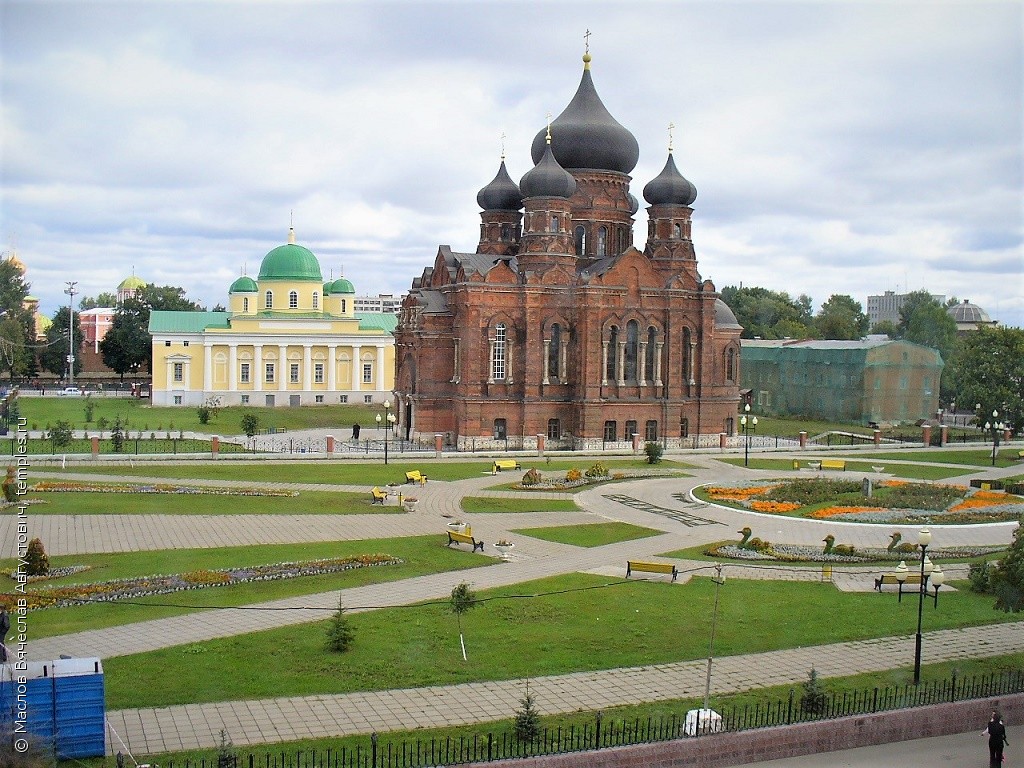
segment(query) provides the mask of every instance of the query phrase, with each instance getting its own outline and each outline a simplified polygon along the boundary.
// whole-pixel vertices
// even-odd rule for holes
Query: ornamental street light
[[[725,577],[722,573],[722,565],[719,563],[715,563],[715,576],[713,580],[715,584],[715,596],[709,645],[709,653],[707,665],[703,707],[705,711],[709,711],[710,707],[709,703],[713,653],[713,647],[715,635],[720,588],[725,581]]]
[[[67,359],[69,369],[68,384],[69,388],[74,386],[74,365],[75,361],[74,350],[73,322],[74,318],[73,300],[77,292],[76,287],[78,281],[66,281],[67,288],[63,292],[69,296],[69,349]]]
[[[745,437],[744,446],[744,466],[747,467],[749,462],[750,432],[755,431],[758,421],[756,416],[748,418],[750,410],[750,403],[744,404],[744,414],[740,420],[741,427]]]
[[[927,528],[923,528],[918,535],[918,542],[921,552],[919,603],[917,630],[915,641],[914,682],[915,687],[920,681],[921,654],[922,648],[922,630],[923,604],[929,578],[933,570],[933,566],[926,553],[927,548],[933,536]]]
[[[375,419],[378,429],[380,429],[383,423],[385,429],[384,454],[384,464],[388,465],[388,433],[395,423],[396,419],[395,415],[390,412],[391,405],[389,400],[385,400],[383,406],[385,414],[383,417],[380,413],[376,414]]]
[[[991,463],[993,467],[995,466],[1001,435],[1006,426],[1003,422],[998,421],[998,411],[993,409],[992,416],[992,422],[985,422],[984,429],[987,431],[991,430],[993,445],[992,450]]]

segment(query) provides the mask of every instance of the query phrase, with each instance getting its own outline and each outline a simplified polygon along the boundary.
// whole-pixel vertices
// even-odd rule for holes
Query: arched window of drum
[[[559,232],[559,227],[558,216],[552,215],[550,219],[550,225],[549,232]]]
[[[505,223],[501,225],[500,232],[500,237],[503,242],[510,242],[512,239],[512,229],[511,224]]]
[[[492,374],[491,378],[497,380],[501,380],[505,378],[506,373],[506,325],[500,322],[495,328],[495,333],[492,354],[491,366]]]
[[[273,292],[269,290],[265,294],[265,308],[269,310],[273,308]]]
[[[675,224],[673,230],[675,239],[681,239],[681,224]]]
[[[581,256],[585,255],[586,239],[586,228],[582,225],[576,225],[574,232],[575,247],[577,255]]]
[[[560,324],[556,323],[551,326],[550,333],[550,343],[548,349],[548,371],[550,376],[559,379],[563,376],[559,368],[561,357],[561,352],[562,336]]]
[[[298,295],[296,291],[290,291],[289,294],[289,308],[294,309],[298,308]]]
[[[653,326],[648,328],[646,344],[644,365],[645,367],[645,380],[652,383],[655,379],[655,365],[656,347],[658,332]]]
[[[607,255],[607,227],[601,226],[598,230],[596,255],[602,257]]]
[[[627,249],[628,245],[628,233],[626,228],[619,229],[619,243],[618,252],[621,253]]]
[[[630,320],[626,326],[626,341],[624,365],[624,374],[623,378],[627,381],[637,381],[638,349],[639,326],[636,321]]]
[[[729,381],[735,381],[735,374],[736,354],[734,348],[730,348],[727,352],[726,357],[726,379]]]
[[[617,326],[611,326],[609,330],[609,337],[607,351],[606,370],[606,374],[605,378],[610,381],[616,380],[619,334],[619,330]]]
[[[249,311],[249,301],[248,297],[243,297],[243,313],[248,313]]]
[[[314,310],[319,309],[319,293],[314,291],[312,295],[312,307]]]

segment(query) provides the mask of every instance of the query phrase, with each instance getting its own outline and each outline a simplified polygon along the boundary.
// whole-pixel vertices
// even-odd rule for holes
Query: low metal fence
[[[596,712],[587,723],[542,730],[533,740],[521,741],[507,731],[480,735],[399,741],[390,741],[375,732],[354,746],[319,751],[278,749],[244,752],[228,749],[205,759],[161,762],[162,768],[425,768],[586,751],[697,737],[710,733],[733,732],[870,714],[955,701],[992,697],[1024,692],[1024,669],[962,678],[956,677],[924,684],[872,688],[806,701],[792,688],[786,698],[721,710],[721,721],[689,721],[685,713],[654,718],[615,720]]]

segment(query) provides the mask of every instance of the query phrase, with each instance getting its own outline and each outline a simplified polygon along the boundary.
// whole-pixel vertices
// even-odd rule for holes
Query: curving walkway
[[[465,514],[459,504],[464,495],[524,496],[520,493],[487,489],[503,480],[488,475],[456,482],[433,481],[415,491],[421,502],[415,513],[390,515],[74,516],[30,515],[30,536],[42,536],[52,554],[382,538],[439,533],[454,515],[471,521],[476,536],[490,543],[500,537],[514,537],[517,545],[512,560],[464,572],[436,574],[341,591],[345,606],[387,606],[447,598],[454,584],[467,579],[479,590],[579,571],[623,577],[626,559],[652,557],[671,550],[732,538],[742,526],[750,526],[756,536],[776,542],[817,545],[831,532],[839,543],[884,547],[894,529],[911,541],[916,530],[907,526],[848,524],[749,514],[695,502],[687,493],[695,485],[794,473],[747,470],[689,454],[685,461],[698,466],[689,477],[616,483],[576,494],[582,512],[530,514]],[[223,728],[237,745],[486,721],[510,717],[523,694],[523,681],[511,680],[421,689],[208,704],[109,713],[110,723],[124,745],[111,735],[107,742],[112,753],[127,747],[136,755],[216,745]],[[222,610],[34,640],[30,644],[31,659],[48,660],[63,654],[107,658],[322,619],[337,608],[337,591],[260,604],[264,607],[303,609],[270,612]],[[755,687],[802,682],[812,665],[825,677],[906,666],[913,655],[913,636],[909,636],[715,659],[712,691],[718,694]],[[542,713],[564,712],[703,694],[705,660],[641,668],[612,670],[531,679],[530,688]],[[1024,623],[929,633],[924,644],[924,663],[1024,651]],[[618,520],[661,530],[661,535],[587,550],[510,533],[508,529],[585,523],[597,519]],[[934,528],[933,548],[961,544],[1007,544],[1016,523]],[[818,567],[766,572],[729,563],[730,576],[820,580]],[[842,589],[870,589],[877,567],[836,571],[836,587]],[[303,484],[279,484],[300,490],[367,490],[363,487]],[[13,541],[13,516],[0,517],[0,541]],[[710,569],[710,563],[679,561],[682,569]],[[203,485],[247,485],[230,481],[203,481]],[[947,482],[967,483],[971,474]],[[560,494],[540,493],[531,495],[563,498]],[[955,576],[963,567],[946,569]]]

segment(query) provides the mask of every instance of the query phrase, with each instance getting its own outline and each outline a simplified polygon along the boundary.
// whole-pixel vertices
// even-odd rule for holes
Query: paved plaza
[[[449,597],[453,585],[467,579],[477,591],[578,571],[624,577],[626,560],[656,556],[664,552],[736,537],[743,526],[770,541],[819,546],[827,533],[859,548],[885,546],[894,529],[912,542],[917,530],[909,526],[843,524],[745,513],[696,502],[688,493],[693,486],[783,475],[731,466],[700,454],[687,454],[688,476],[622,482],[583,491],[575,496],[582,512],[467,515],[459,506],[462,496],[524,496],[492,487],[508,480],[487,475],[455,482],[432,481],[415,490],[420,502],[415,513],[391,515],[282,515],[181,516],[159,515],[30,515],[30,536],[41,536],[50,555],[370,539],[441,533],[452,516],[470,521],[476,537],[491,543],[517,529],[615,520],[657,529],[661,535],[594,548],[567,546],[516,534],[514,556],[468,572],[436,574],[342,590],[344,605],[386,607]],[[509,680],[416,689],[214,703],[110,712],[109,749],[138,755],[216,746],[223,728],[238,747],[298,739],[445,726],[510,718],[525,692],[525,680]],[[279,611],[211,610],[180,617],[38,639],[30,643],[30,658],[49,661],[62,655],[107,658],[322,619],[339,601],[338,591],[262,603]],[[715,659],[712,692],[717,695],[754,688],[803,682],[812,666],[825,678],[906,666],[913,655],[914,637],[905,636]],[[648,667],[577,673],[529,680],[539,710],[546,714],[700,696],[705,684],[706,659]],[[1024,625],[1009,624],[927,633],[922,663],[1024,652]],[[1007,544],[1016,523],[935,528],[933,546]],[[727,564],[729,578],[783,578],[820,581],[819,567],[765,570]],[[838,590],[871,590],[878,567],[837,570],[833,580]],[[323,491],[366,491],[367,487],[280,483],[274,487]],[[711,563],[676,561],[686,580],[691,573],[710,573]],[[13,516],[0,517],[0,541],[13,542]],[[989,478],[1021,473],[1020,467],[977,473]],[[60,477],[95,479],[68,466]],[[952,578],[965,576],[965,566],[944,568]],[[251,485],[226,481],[188,481],[206,485]],[[972,473],[944,481],[967,484]],[[537,496],[564,498],[559,494],[533,493]]]

